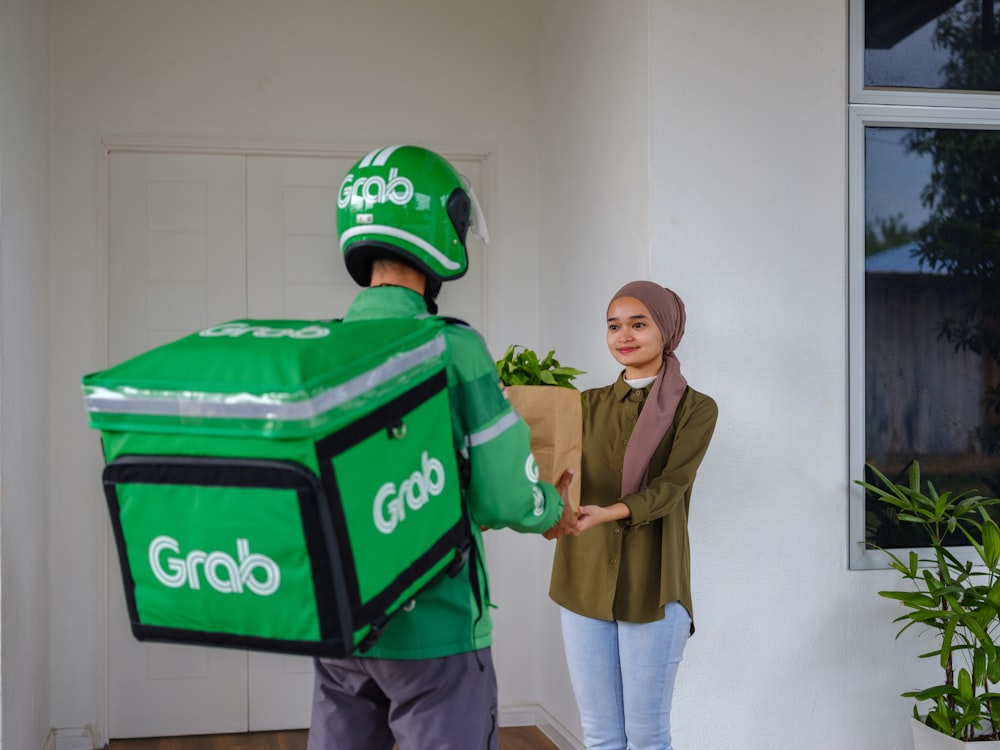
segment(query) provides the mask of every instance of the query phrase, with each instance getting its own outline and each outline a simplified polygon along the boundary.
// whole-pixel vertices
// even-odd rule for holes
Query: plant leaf
[[[532,350],[520,345],[509,345],[506,350],[503,357],[496,362],[497,375],[501,382],[507,386],[520,385],[542,385],[575,388],[571,381],[578,375],[585,374],[585,371],[563,366],[556,359],[554,350],[550,351],[543,359],[539,360],[538,355]]]
[[[1000,527],[991,519],[987,519],[982,526],[982,556],[984,564],[990,569],[995,569],[999,560],[1000,562]]]

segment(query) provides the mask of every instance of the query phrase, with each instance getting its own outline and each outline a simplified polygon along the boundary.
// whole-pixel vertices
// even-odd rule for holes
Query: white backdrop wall
[[[689,326],[678,356],[691,383],[716,397],[721,411],[716,436],[700,475],[691,518],[697,632],[686,651],[675,709],[678,747],[807,748],[819,750],[908,748],[908,703],[898,693],[921,683],[913,656],[921,651],[910,638],[894,642],[893,605],[875,594],[895,581],[884,572],[848,572],[846,539],[849,473],[847,461],[846,211],[846,3],[775,1],[766,6],[728,1],[723,6],[651,2],[650,42],[651,248],[653,276],[674,286],[687,302]]]
[[[52,722],[49,624],[52,616],[49,604],[48,475],[47,341],[49,308],[47,254],[48,230],[47,120],[48,115],[46,3],[2,0],[0,4],[0,577],[0,638],[0,745],[9,748],[40,748]]]
[[[885,572],[847,572],[845,204],[846,2],[678,3],[667,0],[422,1],[307,1],[49,0],[51,84],[45,89],[44,5],[0,0],[0,204],[2,396],[3,734],[11,749],[33,748],[51,696],[53,726],[82,726],[101,718],[105,511],[96,481],[100,463],[95,436],[86,429],[79,391],[79,375],[107,364],[102,137],[194,145],[363,146],[402,141],[488,154],[490,232],[487,337],[496,354],[511,342],[558,350],[563,360],[588,371],[583,385],[606,383],[616,372],[600,337],[602,307],[620,283],[646,274],[675,288],[688,303],[689,325],[679,355],[691,383],[718,398],[721,411],[718,433],[699,478],[692,515],[697,635],[689,644],[675,700],[676,745],[691,750],[791,748],[886,750],[909,747],[902,690],[920,681],[912,641],[893,642],[892,609],[875,594],[893,581]],[[504,532],[490,538],[502,704],[541,703],[561,724],[578,731],[547,590],[550,545]],[[44,179],[33,171],[44,158],[44,91],[51,103],[51,292],[46,295]],[[26,416],[48,397],[51,439]],[[27,62],[28,80],[11,90],[9,60]],[[53,318],[48,356],[40,346],[48,310]],[[51,515],[44,508],[45,468],[50,467]],[[27,195],[12,213],[11,183]],[[52,686],[44,644],[51,642]],[[42,552],[50,530],[51,565]],[[51,580],[51,613],[42,592]],[[37,376],[49,369],[48,394]]]
[[[542,208],[538,226],[540,266],[539,324],[542,352],[555,348],[559,362],[588,371],[576,381],[582,389],[611,382],[619,372],[605,345],[605,311],[610,296],[627,281],[649,277],[648,211],[647,34],[648,2],[637,0],[610,3],[605,0],[561,0],[541,5],[539,78],[540,202]],[[546,594],[553,547],[544,548],[546,576],[538,622],[542,640],[553,645],[544,651],[539,679],[545,707],[554,719],[578,737],[583,736],[567,673],[559,632],[558,609]]]

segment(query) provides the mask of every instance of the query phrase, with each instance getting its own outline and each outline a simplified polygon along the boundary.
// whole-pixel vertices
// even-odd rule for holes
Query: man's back
[[[453,419],[452,431],[457,451],[462,452],[470,467],[467,497],[475,549],[466,568],[453,578],[444,577],[430,586],[391,621],[373,648],[364,657],[400,659],[426,659],[480,649],[490,645],[492,625],[486,596],[489,589],[479,526],[540,533],[552,527],[561,517],[562,503],[553,487],[535,482],[526,468],[530,454],[528,428],[512,409],[499,388],[494,363],[479,334],[464,325],[449,325],[444,329],[449,348],[448,377]],[[416,292],[397,286],[380,286],[361,291],[346,313],[345,321],[427,315],[424,302]]]

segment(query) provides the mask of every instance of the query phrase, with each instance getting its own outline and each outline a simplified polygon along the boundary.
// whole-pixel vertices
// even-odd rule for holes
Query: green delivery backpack
[[[454,443],[445,367],[448,356],[443,317],[362,321],[237,320],[200,331],[82,379],[90,426],[100,430],[106,463],[103,482],[118,552],[132,630],[136,638],[322,656],[343,656],[369,648],[391,617],[439,574],[457,575],[473,547],[463,496],[465,479]]]

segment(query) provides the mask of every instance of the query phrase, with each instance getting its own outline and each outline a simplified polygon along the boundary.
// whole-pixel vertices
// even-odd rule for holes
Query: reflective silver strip
[[[105,387],[88,385],[85,400],[88,411],[122,414],[139,414],[153,416],[189,416],[237,419],[266,419],[292,422],[312,419],[337,407],[439,356],[446,350],[447,344],[444,335],[440,333],[434,339],[411,350],[397,353],[382,364],[343,383],[304,400],[289,402],[286,394],[213,393],[194,391],[164,391],[162,396],[135,389],[135,397],[127,393],[127,387],[113,390]]]
[[[466,436],[466,445],[470,447],[475,447],[486,443],[498,437],[503,433],[515,425],[520,420],[520,416],[513,410],[491,426]]]

